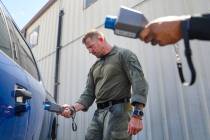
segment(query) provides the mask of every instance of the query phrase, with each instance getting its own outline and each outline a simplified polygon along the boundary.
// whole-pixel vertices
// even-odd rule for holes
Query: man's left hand
[[[132,116],[130,121],[128,125],[128,134],[133,135],[135,135],[142,130],[143,130],[143,125],[142,118],[138,117],[134,117]]]

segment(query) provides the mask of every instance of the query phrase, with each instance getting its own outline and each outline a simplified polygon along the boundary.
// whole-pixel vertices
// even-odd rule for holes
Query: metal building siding
[[[49,93],[53,96],[54,95],[53,91],[54,93],[54,71],[55,67],[54,69],[55,63],[55,55],[53,55],[55,54],[51,55],[42,60],[40,60],[38,61],[38,65],[43,81],[44,84]]]
[[[54,81],[54,73],[55,59],[55,55],[57,36],[57,30],[59,10],[59,1],[58,1],[53,5],[37,20],[28,28],[27,29],[27,34],[30,34],[35,28],[39,26],[39,30],[38,45],[32,48],[32,50],[38,63],[44,84],[46,88],[49,92],[52,96],[53,95]]]
[[[37,22],[41,20],[40,25],[45,27],[42,33],[41,45],[33,49],[38,58],[42,73],[47,86],[53,92],[53,86],[54,64],[55,57],[53,52],[55,48],[58,14],[59,8],[64,10],[64,17],[62,35],[62,44],[60,64],[60,78],[59,95],[58,100],[59,104],[67,103],[71,104],[75,102],[83,91],[89,69],[96,59],[88,53],[81,41],[81,37],[88,31],[93,28],[97,28],[103,32],[107,38],[108,42],[132,50],[138,57],[140,61],[150,88],[147,105],[145,109],[144,126],[144,130],[133,138],[136,140],[198,140],[210,140],[210,134],[210,75],[209,71],[210,67],[210,42],[191,41],[194,61],[197,73],[197,82],[191,87],[184,87],[181,85],[176,66],[176,59],[173,46],[164,48],[154,47],[145,44],[138,40],[115,36],[111,30],[106,30],[102,27],[105,15],[117,15],[120,5],[126,5],[141,11],[146,15],[149,20],[162,16],[201,13],[209,11],[210,4],[210,0],[144,0],[98,0],[92,5],[86,9],[83,9],[83,0],[60,0],[45,13]],[[65,119],[59,116],[58,140],[83,140],[89,123],[92,118],[95,107],[95,103],[88,112],[81,112],[77,113],[76,121],[78,125],[78,132],[73,132],[71,128],[71,119]],[[190,74],[188,67],[183,53],[184,49],[182,40],[178,43],[180,47],[180,53],[183,63],[184,73],[189,81]],[[49,44],[48,48],[44,49],[45,44]],[[55,20],[51,21],[50,14]],[[49,21],[54,26],[49,25]],[[52,11],[53,7],[57,10]],[[50,31],[51,36],[48,35]]]
[[[104,1],[105,0],[98,0],[92,5],[86,9],[84,9],[83,4],[83,0],[71,1],[66,1],[64,0],[62,4],[61,3],[63,10],[64,8],[65,16],[63,26],[65,30],[63,30],[63,38],[62,42],[64,46],[65,46],[72,41],[74,41],[78,39],[82,35],[88,31],[94,28],[102,25],[104,21],[104,17],[108,14],[114,14],[116,15],[118,11],[120,5],[124,5],[128,2],[124,0],[114,0],[116,1],[110,0],[106,0],[106,2],[105,2],[107,6],[105,6]],[[135,4],[138,2],[136,0],[132,2],[129,2]]]
[[[57,4],[55,4],[59,2],[57,2],[53,5],[52,5],[50,9],[47,10],[45,14],[44,14],[29,28],[27,32],[28,34],[32,32],[38,25],[39,27],[39,41],[37,46],[33,48],[33,51],[38,59],[44,58],[45,57],[49,54],[55,51],[56,46],[57,34],[57,29],[59,10],[59,5]]]

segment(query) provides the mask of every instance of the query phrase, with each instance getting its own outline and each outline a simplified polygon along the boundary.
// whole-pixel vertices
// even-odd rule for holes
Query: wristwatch
[[[137,117],[143,117],[144,113],[141,109],[134,109],[132,116]]]

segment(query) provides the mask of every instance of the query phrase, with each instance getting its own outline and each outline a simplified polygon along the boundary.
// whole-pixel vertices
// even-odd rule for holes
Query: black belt
[[[102,103],[98,103],[97,106],[98,109],[103,109],[109,106],[110,106],[121,103],[126,103],[130,101],[130,98],[125,98],[117,100],[112,100]]]

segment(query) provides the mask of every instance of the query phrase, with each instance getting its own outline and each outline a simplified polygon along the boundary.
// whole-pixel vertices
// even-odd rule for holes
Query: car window
[[[14,60],[21,66],[30,74],[35,78],[35,79],[40,80],[40,78],[36,63],[30,49],[29,48],[27,44],[19,31],[18,27],[16,25],[13,21],[10,15],[7,10],[4,10],[5,20],[6,18],[6,23],[8,26],[9,30],[9,34],[11,38],[12,42],[13,48],[12,47],[14,54]]]
[[[15,37],[16,37],[18,49],[20,60],[21,63],[20,64],[23,68],[35,78],[38,80],[39,80],[39,72],[38,72],[36,63],[30,50],[28,46],[20,34],[20,33],[16,27],[14,27]]]
[[[0,10],[0,49],[9,56],[12,57],[12,52],[11,47],[10,40],[7,28],[5,23],[3,19],[3,15]]]

